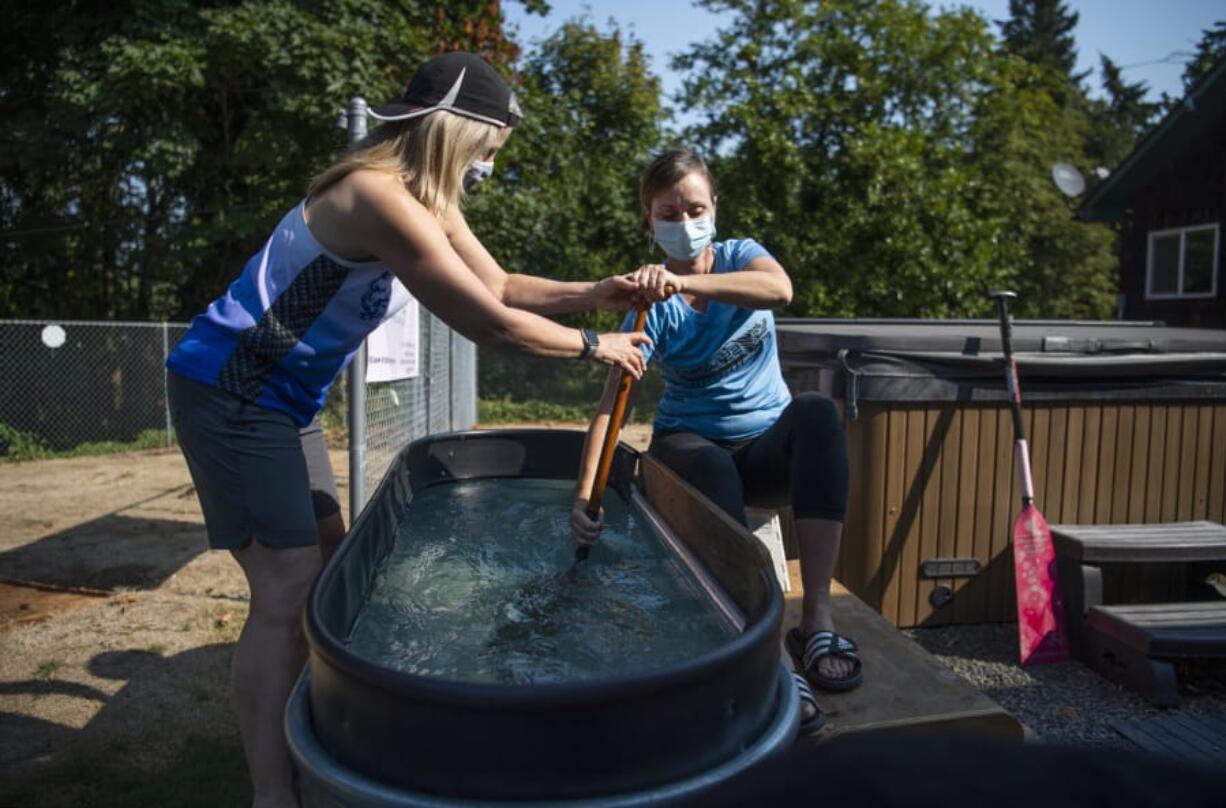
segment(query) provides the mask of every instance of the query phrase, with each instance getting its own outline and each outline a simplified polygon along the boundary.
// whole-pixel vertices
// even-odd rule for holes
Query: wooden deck
[[[1111,725],[1113,729],[1142,749],[1155,754],[1193,763],[1221,765],[1226,762],[1226,714],[1222,713],[1192,715],[1177,713],[1147,719],[1115,721]]]
[[[834,607],[837,630],[857,640],[866,673],[863,685],[848,693],[834,694],[817,691],[818,700],[827,716],[826,726],[818,737],[828,737],[836,734],[902,728],[924,731],[956,731],[1022,739],[1025,731],[1018,720],[941,663],[837,582],[834,586]],[[788,566],[793,590],[785,596],[784,630],[799,623],[801,595],[798,561],[790,561]]]

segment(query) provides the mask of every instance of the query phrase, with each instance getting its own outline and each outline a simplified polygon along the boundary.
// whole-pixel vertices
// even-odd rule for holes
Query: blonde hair
[[[463,174],[471,161],[482,157],[493,148],[500,130],[498,126],[442,110],[438,110],[413,119],[383,123],[334,164],[312,179],[307,194],[313,197],[355,170],[372,169],[395,174],[401,179],[409,193],[420,202],[436,217],[441,218],[456,202],[461,195]]]

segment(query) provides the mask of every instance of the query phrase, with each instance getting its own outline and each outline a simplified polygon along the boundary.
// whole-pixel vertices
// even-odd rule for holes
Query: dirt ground
[[[184,462],[177,449],[0,465],[0,512],[5,515],[0,533],[0,773],[0,787],[9,777],[29,781],[74,761],[123,759],[124,765],[148,772],[169,765],[193,738],[238,740],[229,696],[229,659],[247,612],[248,587],[229,553],[207,550],[201,512]],[[330,452],[343,504],[348,502],[348,458],[343,450]],[[650,427],[630,424],[622,439],[644,449]],[[541,424],[584,428],[577,424]]]

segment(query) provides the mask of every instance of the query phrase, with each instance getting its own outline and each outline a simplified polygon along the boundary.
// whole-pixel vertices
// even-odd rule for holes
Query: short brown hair
[[[700,173],[707,181],[713,201],[717,195],[715,181],[705,161],[695,152],[688,149],[671,149],[657,156],[645,169],[640,182],[639,194],[642,211],[642,226],[650,231],[650,210],[651,202],[656,195],[671,187],[689,174],[695,172]]]

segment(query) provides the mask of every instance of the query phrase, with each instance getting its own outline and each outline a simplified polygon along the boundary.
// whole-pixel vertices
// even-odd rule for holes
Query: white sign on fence
[[[410,299],[408,304],[372,332],[367,339],[367,356],[366,383],[377,383],[417,377],[419,373],[419,307],[416,299]]]

